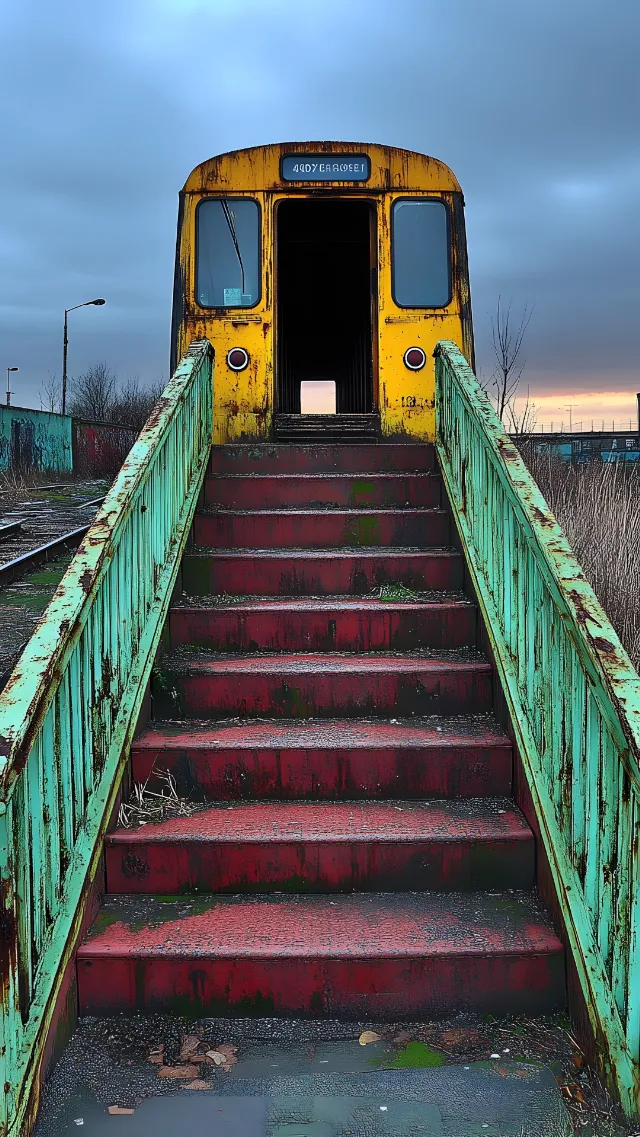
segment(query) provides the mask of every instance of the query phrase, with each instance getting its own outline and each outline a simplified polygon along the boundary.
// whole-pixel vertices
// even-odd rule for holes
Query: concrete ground
[[[35,1137],[66,1137],[81,1130],[84,1137],[312,1137],[540,1137],[571,1137],[574,1131],[557,1078],[568,1055],[561,1057],[563,1029],[556,1023],[539,1023],[530,1038],[519,1024],[457,1020],[448,1024],[377,1025],[271,1020],[203,1020],[195,1024],[160,1017],[83,1020],[49,1082]],[[606,1131],[581,1128],[580,1133],[601,1135]]]

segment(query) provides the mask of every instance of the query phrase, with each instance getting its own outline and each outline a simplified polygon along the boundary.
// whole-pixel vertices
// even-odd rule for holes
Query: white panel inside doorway
[[[314,380],[301,381],[300,387],[301,407],[301,414],[336,414],[336,381]]]

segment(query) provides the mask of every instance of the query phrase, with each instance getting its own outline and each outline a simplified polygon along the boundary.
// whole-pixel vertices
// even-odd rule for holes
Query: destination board
[[[339,155],[317,154],[295,154],[282,157],[281,169],[282,179],[286,181],[365,181],[370,177],[371,167],[370,158],[366,155],[355,155],[343,154]]]

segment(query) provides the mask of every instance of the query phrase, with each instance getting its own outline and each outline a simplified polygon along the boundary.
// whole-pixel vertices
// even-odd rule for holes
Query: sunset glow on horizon
[[[627,391],[590,391],[582,392],[570,390],[551,393],[547,392],[536,394],[532,390],[529,395],[529,405],[535,409],[535,429],[569,430],[570,420],[573,430],[638,430],[638,415],[636,393]],[[515,401],[516,415],[522,415],[526,402],[526,394],[521,394]]]

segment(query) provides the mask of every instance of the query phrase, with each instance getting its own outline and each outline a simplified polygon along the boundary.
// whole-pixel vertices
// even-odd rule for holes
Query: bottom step
[[[464,1009],[495,1014],[547,1013],[564,1007],[564,965],[562,945],[528,893],[387,894],[280,897],[109,897],[77,959],[80,1013],[163,1012],[192,1015],[245,1014],[325,1014],[356,1018],[420,1018]]]

